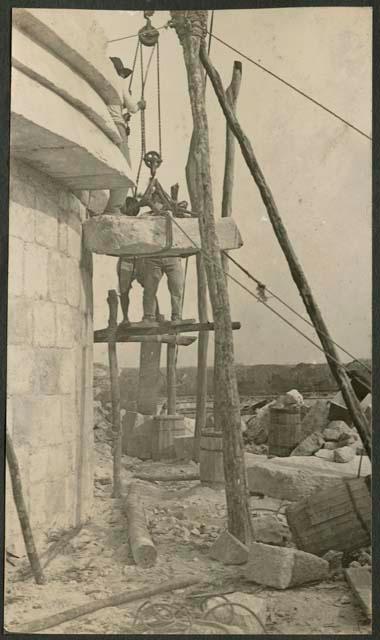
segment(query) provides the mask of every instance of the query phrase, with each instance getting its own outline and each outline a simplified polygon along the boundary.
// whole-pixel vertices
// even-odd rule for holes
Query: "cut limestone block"
[[[163,216],[154,216],[134,217],[110,215],[92,217],[84,223],[84,235],[87,248],[95,253],[119,256],[149,255],[163,249],[163,256],[180,256],[196,254],[197,250],[192,243],[176,225],[172,223],[172,242],[168,243],[167,217]],[[239,249],[243,243],[236,224],[232,218],[227,218],[216,221],[216,228],[221,250]],[[201,246],[198,218],[185,218],[180,220],[180,225],[197,246]]]
[[[267,607],[266,600],[249,593],[234,592],[226,595],[207,598],[203,610],[208,619],[215,620],[224,624],[230,624],[237,625],[243,629],[248,633],[257,635],[265,632],[265,628],[267,617]],[[227,601],[231,603],[231,607],[226,606]],[[208,615],[206,613],[212,609],[214,610]],[[249,612],[252,611],[256,616]]]
[[[284,546],[286,542],[290,537],[290,532],[283,522],[281,522],[277,516],[273,514],[266,514],[261,516],[252,518],[252,536],[254,541],[269,544],[273,544],[279,546]]]
[[[226,565],[239,565],[247,562],[248,556],[248,547],[226,530],[220,536],[209,550],[209,556],[214,559]]]
[[[59,96],[13,67],[12,74],[11,127],[11,151],[13,155],[26,161],[47,174],[61,181],[73,190],[82,189],[97,189],[134,186],[128,175],[129,167],[119,148],[92,122],[84,115]]]
[[[313,432],[318,431],[324,429],[327,425],[329,421],[329,417],[330,403],[326,400],[322,399],[316,401],[309,410],[306,415],[303,419],[301,423],[301,428],[302,436],[305,437]]]
[[[279,589],[285,589],[291,587],[328,578],[329,568],[329,564],[326,560],[305,552],[290,548],[277,547],[254,542],[250,544],[248,562],[246,568],[246,576],[248,580],[261,584]]]
[[[116,144],[121,144],[121,137],[105,103],[99,95],[83,77],[79,75],[69,66],[47,50],[16,29],[12,33],[12,65],[36,81],[59,95],[85,115],[93,122]]]
[[[174,436],[174,447],[177,460],[188,460],[186,461],[192,460],[193,456],[194,442],[194,436],[185,434],[186,435]]]
[[[113,66],[106,53],[107,45],[105,34],[96,21],[91,19],[88,11],[49,9],[23,9],[19,8],[12,11],[12,17],[13,25],[24,31],[36,41],[54,53],[82,75],[102,98],[106,104],[121,104],[121,87],[119,78]]]
[[[349,584],[354,595],[368,619],[372,619],[372,574],[368,567],[355,567],[345,569],[345,576],[348,583]]]
[[[316,456],[293,456],[285,458],[276,458],[264,460],[262,456],[249,457],[245,455],[247,469],[248,485],[251,492],[260,493],[270,497],[293,501],[296,501],[309,496],[318,489],[330,488],[339,484],[342,478],[349,478],[356,477],[359,469],[359,455],[347,463],[337,463],[321,459]],[[371,465],[368,457],[364,456],[362,462],[361,473],[362,477],[371,473]]]
[[[334,461],[334,449],[324,448],[319,450],[314,453],[314,456],[330,461]]]
[[[352,429],[342,420],[335,420],[328,423],[327,427],[323,432],[323,436],[326,441],[331,441],[338,442],[346,439],[354,433]]]
[[[316,451],[320,450],[323,445],[325,441],[320,432],[314,432],[301,441],[296,448],[292,451],[291,456],[304,456],[313,455]]]
[[[356,451],[350,446],[343,446],[345,447],[341,447],[334,450],[334,461],[338,463],[346,463],[353,459],[356,455]]]

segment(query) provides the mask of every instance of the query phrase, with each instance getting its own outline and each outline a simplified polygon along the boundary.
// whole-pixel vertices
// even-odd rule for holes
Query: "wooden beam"
[[[207,362],[209,337],[208,332],[199,332],[197,360],[196,414],[195,421],[193,452],[193,457],[194,461],[199,462],[199,457],[201,432],[206,427],[207,407]],[[197,133],[194,128],[191,140],[186,170],[187,185],[192,208],[200,210],[201,205],[198,195],[198,189],[197,185],[200,179],[199,166],[196,155],[197,143]],[[207,277],[202,254],[197,254],[196,259],[197,285],[198,315],[200,323],[208,322],[208,306]]]
[[[368,455],[371,459],[371,429],[358,400],[353,390],[348,376],[341,362],[319,308],[314,298],[312,291],[302,267],[297,257],[290,240],[271,191],[266,181],[255,155],[250,141],[243,131],[236,117],[226,99],[220,76],[210,61],[205,47],[201,47],[200,57],[213,86],[219,102],[231,130],[238,141],[244,158],[254,180],[259,190],[277,239],[288,263],[291,274],[322,345],[332,374],[340,388],[353,422],[358,431]]]
[[[226,122],[226,138],[225,165],[223,187],[222,208],[221,217],[231,217],[232,213],[232,199],[234,179],[235,138]],[[234,113],[236,113],[236,106],[240,89],[242,74],[242,63],[239,61],[234,61],[232,76],[231,82],[226,92],[226,99],[230,105]],[[228,272],[229,266],[227,257],[223,252],[222,257],[223,271]]]
[[[167,325],[149,328],[143,327],[118,327],[114,329],[107,328],[94,331],[94,343],[105,342],[129,342],[131,337],[134,338],[139,336],[143,337],[147,336],[152,337],[166,335],[170,331],[171,335],[175,336],[180,333],[185,332],[194,332],[215,331],[215,326],[214,322],[203,322],[199,323],[193,323],[186,325],[173,327],[169,329]],[[241,327],[241,322],[230,322],[231,330],[239,330]]]
[[[121,461],[122,449],[120,403],[120,391],[116,341],[112,338],[108,343],[109,366],[110,370],[111,393],[113,429],[113,497],[117,498],[121,497]],[[114,337],[117,324],[118,298],[116,290],[109,290],[107,300],[109,307],[109,328],[110,332]]]
[[[199,57],[201,42],[204,44],[207,31],[207,11],[171,11],[172,23],[177,33],[183,49],[193,121],[193,127],[196,132],[196,150],[195,155],[198,165],[197,193],[201,204],[199,222],[202,251],[205,256],[205,266],[215,326],[214,392],[215,396],[214,412],[215,422],[223,432],[223,453],[226,481],[225,485],[229,531],[243,543],[248,542],[251,536],[247,481],[244,459],[244,452],[241,428],[240,405],[234,361],[230,306],[215,223],[213,202],[207,115],[205,105],[205,80]]]
[[[154,566],[157,558],[157,550],[153,543],[150,535],[148,529],[145,516],[144,504],[140,490],[140,484],[133,482],[129,485],[128,492],[124,501],[124,508],[128,523],[128,537],[132,554],[136,564],[144,568],[148,568]]]
[[[168,344],[167,347],[167,411],[168,415],[176,415],[176,351],[177,348],[175,344]]]

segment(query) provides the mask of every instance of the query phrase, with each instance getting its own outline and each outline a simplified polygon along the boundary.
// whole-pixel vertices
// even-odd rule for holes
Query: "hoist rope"
[[[282,83],[296,92],[345,124],[366,138],[372,141],[372,137],[367,134],[332,110],[321,103],[283,78],[271,71],[267,68],[232,46],[219,37],[212,33],[208,32],[211,38],[213,38],[225,46],[250,62]]]
[[[139,34],[137,33],[133,33],[135,34],[131,34],[131,35],[118,38],[109,40],[106,42],[111,43],[118,42],[126,39],[130,39],[136,37],[138,37]],[[156,30],[160,30],[168,28],[168,22],[164,23],[166,24],[159,26],[161,27],[155,27],[154,29]],[[153,32],[153,28],[152,31]]]
[[[231,262],[233,262],[248,278],[252,280],[258,285],[264,288],[271,296],[277,300],[304,322],[314,329],[314,325],[310,321],[298,312],[292,307],[287,303],[279,296],[272,291],[264,284],[258,279],[254,276],[237,261],[229,254],[227,252],[223,252]],[[372,373],[371,369],[363,362],[359,360],[352,354],[339,344],[333,340],[323,332],[321,330],[319,333],[330,339],[331,342],[343,352],[350,357],[364,368],[370,373]]]
[[[137,42],[132,68],[132,72],[131,75],[128,90],[129,88],[129,92],[131,92],[132,84],[134,76],[135,67],[136,65],[139,48],[140,44],[139,39]]]
[[[159,150],[159,154],[162,160],[162,131],[161,108],[161,98],[160,75],[160,60],[159,41],[157,41],[156,48],[157,75],[157,98],[158,120],[158,128]]]
[[[237,279],[228,272],[223,271],[227,277],[266,307],[304,338],[323,353],[328,360],[334,361],[337,365],[346,369],[347,367],[329,354],[327,354],[323,348],[283,316],[258,295],[257,295]],[[187,233],[174,217],[171,219],[193,245],[203,256],[206,261],[214,267],[214,262],[204,251]],[[355,359],[357,362],[361,362],[359,360]]]

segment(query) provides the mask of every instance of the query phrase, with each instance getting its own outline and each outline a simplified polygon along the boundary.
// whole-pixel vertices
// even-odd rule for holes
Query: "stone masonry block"
[[[58,380],[59,386],[59,392],[64,394],[69,393],[75,393],[76,373],[75,369],[76,365],[75,349],[71,349],[69,350],[65,350],[60,352],[59,374]]]
[[[33,532],[38,528],[47,524],[47,515],[46,517],[47,503],[49,497],[46,490],[46,486],[50,484],[45,481],[36,483],[30,486],[30,506],[29,513],[30,521]]]
[[[14,345],[8,345],[7,354],[7,394],[23,394],[32,393],[35,389],[36,382],[35,379],[35,356],[33,348],[26,348],[22,346]]]
[[[9,185],[10,189],[9,194],[10,201],[17,203],[25,207],[33,209],[35,207],[36,195],[36,191],[29,181],[22,176],[16,176],[14,169],[14,164],[12,164],[10,181]]]
[[[68,254],[77,260],[79,260],[81,255],[82,238],[81,227],[81,223],[80,218],[75,215],[71,214],[69,217],[67,230],[68,236]]]
[[[48,213],[43,210],[37,210],[35,214],[35,221],[36,225],[35,229],[36,241],[40,244],[48,248],[57,248],[58,244],[58,210],[56,206],[53,202],[51,205],[51,212]],[[49,204],[52,201],[45,199]],[[37,207],[39,204],[37,201]]]
[[[33,305],[31,300],[23,297],[14,298],[9,296],[8,303],[8,344],[18,344],[31,345],[33,341]]]
[[[69,257],[64,260],[64,268],[66,275],[66,300],[71,306],[75,307],[79,307],[80,301],[80,286],[81,274],[78,261]]]
[[[28,242],[33,242],[35,238],[35,226],[34,209],[14,201],[10,201],[9,206],[9,235],[20,238]]]
[[[79,431],[79,415],[77,411],[76,404],[76,399],[74,394],[69,395],[61,396],[62,427],[66,442],[68,441],[72,442],[74,438],[78,435]]]
[[[248,547],[227,531],[224,531],[209,550],[209,556],[214,559],[217,560],[226,565],[238,565],[246,563],[248,558]]]
[[[37,297],[46,298],[48,291],[48,250],[44,247],[32,244],[25,244],[25,294],[29,297]]]
[[[329,571],[329,563],[325,560],[314,555],[291,548],[280,547],[254,542],[250,545],[246,574],[247,579],[256,583],[279,589],[284,589],[314,581],[327,579]]]
[[[71,348],[76,344],[79,338],[79,332],[80,328],[79,321],[79,312],[75,309],[69,306],[70,305],[56,304],[57,339],[56,343],[58,347]]]
[[[68,277],[66,269],[66,259],[62,254],[55,251],[49,251],[48,270],[48,291],[50,300],[63,303],[66,302],[66,284]]]
[[[31,396],[15,397],[13,400],[13,421],[14,443],[33,443],[33,446],[57,445],[64,441],[62,429],[61,412],[61,398],[58,396],[52,396],[35,395]]]
[[[34,344],[40,346],[54,346],[56,339],[56,330],[55,307],[54,303],[46,301],[34,301]]]
[[[8,291],[9,295],[19,296],[23,294],[24,290],[24,268],[26,260],[24,254],[24,243],[21,239],[10,236],[9,239],[9,251],[8,274]]]
[[[40,483],[44,483],[47,481],[48,475],[55,466],[55,465],[49,468],[48,463],[48,457],[49,447],[43,446],[44,447],[37,446],[33,446],[33,443],[30,449],[29,464],[29,473],[30,483],[32,486]]]
[[[71,472],[70,463],[67,457],[67,443],[62,443],[57,445],[48,447],[47,452],[47,463],[48,469],[54,469],[54,476],[50,476],[50,480],[63,480]]]
[[[46,395],[53,395],[59,393],[64,393],[61,387],[61,378],[62,370],[64,367],[63,361],[65,360],[65,351],[49,348],[41,348],[36,353],[36,358],[38,378],[39,388],[39,393]]]
[[[67,254],[68,250],[68,229],[66,215],[64,211],[60,210],[59,214],[58,225],[58,247],[60,252]],[[64,191],[60,193],[65,193]]]

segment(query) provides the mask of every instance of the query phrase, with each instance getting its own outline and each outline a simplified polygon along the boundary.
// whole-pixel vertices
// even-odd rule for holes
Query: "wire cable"
[[[296,92],[345,124],[372,142],[372,137],[370,136],[335,112],[307,94],[283,78],[271,71],[267,68],[232,46],[208,30],[210,37],[214,39],[250,62],[282,83]]]
[[[137,33],[126,36],[110,40],[106,41],[108,42],[108,44],[121,41],[128,39],[135,38],[133,37],[138,37],[138,33]],[[159,27],[155,27],[156,30],[160,30],[163,29],[168,28],[168,23],[165,23],[165,24]],[[150,31],[146,31],[146,33],[150,33]]]

